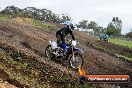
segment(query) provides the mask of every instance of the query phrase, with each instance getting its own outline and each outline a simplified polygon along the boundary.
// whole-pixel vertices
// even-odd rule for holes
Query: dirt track
[[[100,47],[108,48],[112,51],[120,54],[126,54],[124,53],[130,54],[127,56],[132,57],[131,51],[132,53],[132,48],[130,48],[123,46],[118,45],[108,42],[110,43],[98,41],[97,42],[96,44],[102,46]]]
[[[0,80],[0,88],[18,88],[14,86],[9,84],[8,82],[3,82],[5,81]]]
[[[38,69],[42,69],[42,67],[46,69],[47,72],[49,69],[49,73],[54,74],[52,75],[56,74],[65,75],[60,73],[64,73],[69,74],[69,69],[65,68],[68,66],[62,66],[62,65],[52,61],[46,60],[46,58],[44,56],[45,47],[47,46],[49,40],[54,40],[55,38],[55,33],[40,29],[38,29],[24,25],[19,25],[15,23],[4,23],[0,22],[0,40],[1,48],[9,48],[9,50],[11,49],[15,51],[18,51],[24,54],[22,56],[23,59],[27,59],[27,57],[29,62],[30,62],[29,60],[34,63],[39,63],[39,62],[44,65],[40,66],[42,65],[37,65],[38,67]],[[89,74],[128,74],[132,76],[132,63],[130,63],[119,58],[112,56],[107,53],[94,49],[90,47],[86,47],[85,45],[81,44],[78,45],[84,50],[85,54],[84,55],[85,64],[84,62],[84,67],[88,75]],[[88,38],[87,38],[86,34],[75,32],[79,35],[75,36],[79,38],[77,39],[80,39],[80,42],[84,43],[88,42]],[[126,85],[125,84],[126,88],[130,87],[128,88],[132,87],[132,85]],[[121,85],[121,87],[124,87],[124,85]],[[51,71],[56,70],[53,72]],[[90,42],[92,41],[91,39]],[[33,61],[31,60],[35,60]],[[54,69],[51,69],[52,68]],[[36,60],[36,62],[35,61]]]

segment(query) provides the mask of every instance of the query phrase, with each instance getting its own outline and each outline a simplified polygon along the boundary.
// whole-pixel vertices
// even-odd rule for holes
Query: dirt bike
[[[103,41],[108,42],[108,38],[103,38]]]
[[[58,48],[57,45],[58,44],[54,41],[49,41],[49,45],[46,47],[45,54],[49,59],[55,59],[68,60],[69,63],[71,68],[76,69],[78,69],[78,67],[83,65],[83,56],[82,55],[83,51],[79,48],[76,47],[77,42],[75,41],[70,41],[70,43],[68,44],[60,44]]]
[[[108,38],[106,37],[100,37],[100,40],[106,42],[108,42]]]

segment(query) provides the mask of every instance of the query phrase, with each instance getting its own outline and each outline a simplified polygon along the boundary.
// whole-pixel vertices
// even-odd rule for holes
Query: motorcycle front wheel
[[[69,63],[71,68],[75,70],[79,69],[78,68],[83,66],[83,59],[82,54],[78,53],[74,53],[74,58],[73,55],[70,55],[69,58]]]

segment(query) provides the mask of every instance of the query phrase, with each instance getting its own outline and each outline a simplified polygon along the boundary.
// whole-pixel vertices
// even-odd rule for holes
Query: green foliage
[[[119,20],[119,17],[113,17],[112,22],[112,24],[118,32],[117,31],[117,35],[121,35],[122,26],[122,22],[120,18]]]
[[[62,16],[60,22],[63,23],[66,21],[70,21],[71,20],[71,16],[70,18],[69,14],[62,14]]]
[[[3,10],[2,9],[1,14],[11,15],[15,17],[17,16],[21,16],[22,14],[22,10],[17,7],[13,6],[8,6]]]
[[[78,25],[77,23],[77,27],[80,28],[87,29],[88,27],[88,20],[82,20],[81,23],[80,21]]]
[[[2,14],[11,15],[13,17],[23,16],[24,17],[33,18],[33,19],[42,21],[46,22],[59,23],[63,22],[67,20],[71,20],[71,17],[67,14],[63,14],[60,18],[60,16],[54,13],[50,10],[46,9],[38,9],[34,7],[29,7],[22,9],[19,8],[14,6],[7,6],[5,9],[0,12]]]
[[[82,21],[77,24],[76,23],[77,28],[88,29],[93,29],[93,30],[95,34],[102,33],[104,32],[104,28],[98,25],[96,22],[92,21],[88,22],[88,20],[82,20]]]
[[[95,29],[97,28],[97,23],[93,21],[92,21],[88,24],[88,28]]]
[[[110,23],[107,28],[106,30],[106,34],[111,35],[116,35],[118,32],[114,26]]]
[[[131,38],[132,38],[132,31],[130,32],[125,35],[125,36]]]
[[[26,17],[33,18],[33,19],[47,22],[59,23],[61,18],[56,14],[51,11],[52,10],[42,9],[38,9],[34,7],[28,7],[24,9],[23,10],[23,16]]]
[[[102,30],[102,27],[97,25],[97,23],[93,21],[92,21],[88,24],[88,28],[93,29],[95,33],[96,34],[102,31],[99,30]]]

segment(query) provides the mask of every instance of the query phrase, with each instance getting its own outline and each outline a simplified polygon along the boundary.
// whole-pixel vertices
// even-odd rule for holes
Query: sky
[[[122,33],[124,34],[130,31],[131,28],[132,30],[132,0],[0,0],[0,10],[4,9],[7,6],[13,5],[20,8],[33,7],[40,8],[38,9],[46,8],[53,11],[55,13],[59,14],[68,13],[72,18],[74,23],[76,23],[82,20],[85,20],[94,21],[99,25],[103,27],[107,27],[108,23],[111,22],[112,18],[115,17],[119,17],[122,21],[123,22],[122,26]]]

